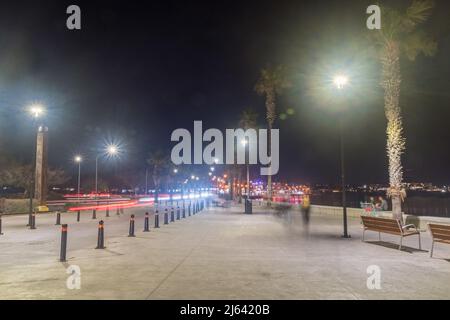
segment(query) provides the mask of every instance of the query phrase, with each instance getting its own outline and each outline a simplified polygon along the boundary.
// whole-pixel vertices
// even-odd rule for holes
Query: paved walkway
[[[299,213],[279,215],[256,208],[254,215],[243,215],[239,207],[228,209],[214,209],[170,224],[159,229],[153,229],[148,233],[142,233],[144,208],[133,210],[137,217],[136,238],[127,237],[130,210],[118,218],[113,211],[110,218],[105,218],[106,250],[96,250],[97,220],[90,220],[90,213],[86,213],[78,224],[73,213],[63,217],[63,222],[69,224],[68,263],[59,263],[60,227],[54,225],[54,215],[43,215],[38,218],[36,231],[25,229],[27,216],[4,217],[3,222],[4,235],[0,236],[0,299],[450,299],[450,246],[437,244],[435,259],[427,257],[431,239],[425,234],[423,240],[424,251],[414,250],[418,246],[416,237],[406,238],[404,251],[397,250],[398,238],[385,235],[379,243],[377,233],[367,233],[367,239],[375,242],[361,243],[361,228],[357,219],[349,220],[352,239],[340,239],[341,221],[335,217],[321,216],[312,217],[308,234],[303,227]],[[70,264],[81,267],[81,290],[69,290],[66,286],[67,274],[66,269]],[[366,284],[369,265],[379,266],[381,273],[381,289],[369,290]],[[104,217],[104,212],[98,212],[98,217]]]

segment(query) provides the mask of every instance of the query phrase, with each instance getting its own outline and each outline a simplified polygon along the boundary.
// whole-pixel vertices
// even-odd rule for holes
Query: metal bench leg
[[[403,249],[402,248],[402,243],[403,237],[402,235],[400,241],[399,250]]]
[[[431,248],[430,253],[430,258],[432,258],[433,254],[434,245],[434,241],[433,239]]]

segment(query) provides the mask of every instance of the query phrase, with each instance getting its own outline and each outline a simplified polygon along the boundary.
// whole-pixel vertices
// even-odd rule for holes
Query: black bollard
[[[57,212],[56,218],[56,222],[55,225],[61,225],[61,217],[60,212]]]
[[[177,220],[180,220],[180,209],[181,208],[177,207]]]
[[[68,226],[67,224],[63,224],[61,230],[61,239],[60,258],[60,262],[66,262],[66,257],[67,239],[67,234]]]
[[[144,228],[143,232],[147,232],[151,231],[149,229],[149,213],[147,212],[145,213],[144,224]]]
[[[185,205],[183,201],[182,215],[182,218],[186,218],[185,209]]]
[[[121,207],[120,209],[120,213],[123,214],[124,214],[124,208]]]
[[[77,222],[81,221],[80,220],[80,210],[78,210],[77,213]]]
[[[197,214],[196,213],[196,202],[194,202],[193,205],[193,215]]]
[[[118,207],[117,206],[116,215],[119,216],[120,215],[120,211]]]
[[[2,230],[2,218],[0,214],[0,235],[3,235]]]
[[[130,218],[129,234],[128,237],[135,237],[134,231],[135,221],[134,222],[135,218],[134,214],[133,213]]]
[[[189,202],[188,209],[188,216],[191,216],[191,202]]]
[[[155,217],[154,228],[159,228],[159,213],[157,209],[155,212]]]
[[[98,225],[98,240],[96,249],[105,249],[104,242],[104,222],[105,221],[101,220]]]
[[[96,209],[93,209],[92,215],[92,219],[96,219]]]
[[[36,212],[33,211],[31,218],[30,230],[31,229],[36,229]]]
[[[170,222],[175,222],[175,218],[174,209],[172,206],[171,211],[170,218]]]
[[[168,214],[168,210],[169,209],[165,208],[164,217],[164,224],[168,224],[169,223]]]
[[[110,217],[109,208],[110,207],[106,208],[106,217]]]

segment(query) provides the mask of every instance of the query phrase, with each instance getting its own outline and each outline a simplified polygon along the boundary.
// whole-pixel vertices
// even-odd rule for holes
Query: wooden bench
[[[408,236],[415,235],[419,235],[419,248],[421,251],[421,242],[420,231],[412,224],[407,225],[403,226],[399,220],[394,219],[377,217],[362,215],[361,217],[364,229],[363,234],[362,241],[364,241],[364,236],[366,230],[377,232],[379,233],[379,239],[381,242],[381,233],[386,233],[400,236],[400,241],[399,250],[403,249],[402,248],[402,244],[403,238]]]
[[[432,236],[432,244],[430,252],[430,257],[432,257],[433,253],[434,244],[435,242],[439,242],[443,243],[450,244],[450,225],[435,224],[429,223],[428,225],[430,232]]]

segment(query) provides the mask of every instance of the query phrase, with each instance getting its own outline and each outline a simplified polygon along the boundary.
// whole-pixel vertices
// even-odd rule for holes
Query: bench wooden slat
[[[450,240],[450,234],[437,233],[433,232],[432,235],[435,240],[439,239],[446,240]]]
[[[430,229],[438,229],[445,230],[450,232],[450,225],[436,224],[429,223],[428,226],[429,224]]]

